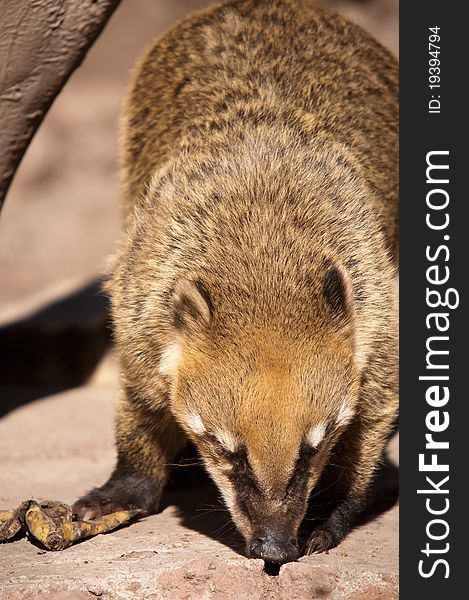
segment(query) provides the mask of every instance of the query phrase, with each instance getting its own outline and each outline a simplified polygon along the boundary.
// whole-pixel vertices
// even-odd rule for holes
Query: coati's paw
[[[332,531],[326,528],[321,528],[321,527],[314,530],[308,541],[306,545],[305,554],[319,553],[326,552],[337,545],[339,541]]]
[[[72,512],[75,519],[84,520],[92,520],[117,511],[130,510],[138,508],[134,506],[128,506],[114,498],[102,488],[96,488],[76,501],[72,506]]]
[[[348,534],[357,516],[361,511],[363,507],[363,501],[360,499],[353,499],[344,501],[336,507],[327,521],[321,526],[313,530],[305,549],[306,554],[326,552],[340,543]]]
[[[127,511],[140,510],[142,514],[151,514],[157,511],[160,497],[160,493],[156,481],[152,478],[135,473],[123,473],[117,468],[110,480],[103,486],[92,490],[74,503],[72,509],[74,517],[81,520],[91,520],[118,511]]]

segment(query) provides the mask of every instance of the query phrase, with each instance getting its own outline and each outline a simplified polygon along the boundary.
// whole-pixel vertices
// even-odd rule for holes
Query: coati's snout
[[[283,468],[280,456],[277,465],[281,469],[275,474],[274,456],[263,456],[256,462],[254,452],[257,450],[254,445],[250,453],[242,443],[231,451],[222,451],[223,457],[215,457],[220,451],[220,441],[212,440],[213,446],[209,449],[207,442],[201,440],[199,447],[204,456],[209,471],[220,489],[229,508],[234,521],[246,541],[246,555],[255,558],[260,558],[270,563],[281,564],[298,559],[299,553],[298,530],[305,512],[311,480],[308,464],[312,454],[306,450],[304,454],[293,459],[293,470]],[[277,446],[272,439],[272,447]]]
[[[296,560],[299,554],[298,530],[306,510],[308,495],[320,469],[315,467],[316,450],[307,444],[299,448],[298,455],[293,457],[291,465],[287,469],[280,455],[276,452],[278,461],[273,453],[256,457],[258,450],[253,443],[249,451],[245,442],[236,442],[233,447],[234,436],[225,432],[224,436],[210,434],[203,428],[201,419],[197,419],[192,415],[191,427],[199,426],[197,436],[193,436],[205,461],[207,469],[218,486],[234,521],[246,544],[246,554],[253,558],[260,558],[269,563],[281,564]],[[273,448],[279,448],[275,441],[276,433],[274,428],[269,437]]]
[[[280,533],[270,528],[265,530],[261,530],[254,535],[252,540],[249,545],[249,556],[252,558],[260,558],[269,563],[282,564],[294,561],[299,557],[299,547],[297,537],[287,533]]]

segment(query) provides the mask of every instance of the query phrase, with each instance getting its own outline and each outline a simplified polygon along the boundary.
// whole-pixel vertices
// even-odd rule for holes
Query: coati
[[[148,513],[156,512],[170,465],[189,439],[194,442],[210,474],[219,488],[251,556],[281,564],[299,557],[298,532],[311,492],[333,484],[333,508],[327,521],[312,531],[305,552],[325,551],[343,540],[361,509],[397,410],[397,364],[395,278],[397,266],[397,94],[397,61],[360,28],[338,15],[301,0],[234,0],[191,15],[155,42],[137,66],[123,112],[121,155],[126,230],[108,283],[121,375],[116,431],[118,460],[109,480],[74,503],[74,513],[89,519],[122,508],[139,508]]]

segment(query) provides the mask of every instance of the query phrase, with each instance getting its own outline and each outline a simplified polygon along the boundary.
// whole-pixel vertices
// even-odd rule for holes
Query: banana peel
[[[0,511],[0,543],[12,540],[20,534],[32,537],[48,550],[64,550],[80,540],[100,534],[109,532],[120,526],[128,523],[142,512],[138,510],[121,511],[108,514],[96,519],[87,521],[74,521],[71,507],[61,502],[55,501],[43,501],[29,500],[24,502],[15,510]]]

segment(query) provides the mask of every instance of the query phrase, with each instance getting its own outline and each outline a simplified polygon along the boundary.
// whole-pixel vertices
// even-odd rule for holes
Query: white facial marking
[[[321,423],[312,427],[311,427],[306,436],[306,440],[312,447],[317,448],[321,442],[324,437],[326,430],[326,423]]]
[[[219,488],[222,494],[225,503],[228,509],[232,510],[235,505],[234,495],[232,490],[226,485],[220,485],[219,483]]]
[[[231,452],[234,452],[236,448],[236,441],[234,437],[228,432],[223,430],[219,430],[214,432],[215,436],[225,449]]]
[[[353,419],[354,413],[352,409],[348,406],[345,400],[341,404],[338,415],[336,419],[336,423],[339,427],[345,425]]]
[[[205,427],[202,421],[200,416],[194,412],[190,412],[187,417],[186,423],[189,428],[195,433],[199,435],[203,434],[205,431]]]
[[[159,367],[160,373],[164,375],[174,375],[180,363],[182,356],[181,346],[177,343],[173,343],[169,344],[163,352],[161,356]]]

